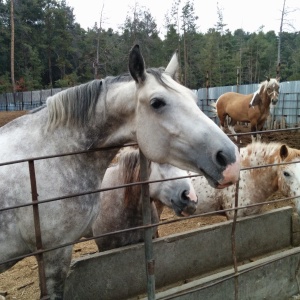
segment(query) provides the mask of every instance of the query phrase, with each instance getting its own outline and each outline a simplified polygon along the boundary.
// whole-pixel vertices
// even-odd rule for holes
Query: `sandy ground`
[[[0,294],[6,296],[6,300],[10,300],[14,299],[21,300],[32,300],[39,299],[39,285],[37,263],[34,257],[30,257],[22,260],[10,269],[0,275]],[[217,215],[211,216],[199,217],[161,226],[159,228],[159,235],[164,236],[185,231],[192,229],[201,227],[216,223],[225,221],[227,219],[223,216]],[[300,133],[291,132],[293,133],[282,133],[270,134],[262,139],[270,141],[275,140],[285,142],[290,146],[300,148]],[[74,246],[73,253],[73,258],[97,252],[96,244],[92,241],[80,243]],[[18,111],[16,112],[0,112],[0,127],[11,120],[26,113],[25,111]],[[162,220],[180,219],[169,209],[164,209],[162,216]],[[262,210],[267,210],[288,205],[291,205],[290,201],[289,203],[278,203],[274,205],[266,205]],[[250,137],[243,137],[242,145],[249,143],[251,141]],[[245,131],[249,129],[241,125],[237,132]],[[278,195],[274,197],[281,197]]]

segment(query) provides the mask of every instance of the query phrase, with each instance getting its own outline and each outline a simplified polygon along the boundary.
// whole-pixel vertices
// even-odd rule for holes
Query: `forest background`
[[[148,10],[137,5],[126,16],[120,30],[116,31],[110,28],[105,31],[101,26],[102,19],[92,28],[85,30],[75,20],[72,7],[68,6],[64,0],[0,0],[0,92],[15,92],[60,87],[67,87],[86,82],[95,78],[103,78],[110,75],[114,76],[127,72],[128,56],[129,50],[134,43],[139,43],[148,68],[165,66],[176,49],[180,52],[181,82],[191,89],[197,89],[207,86],[222,86],[240,84],[258,83],[268,76],[273,77],[280,76],[281,81],[300,80],[300,32],[286,32],[282,30],[288,14],[283,5],[282,18],[278,25],[278,32],[272,31],[264,33],[262,29],[254,33],[246,32],[242,29],[237,29],[233,32],[229,31],[223,21],[222,10],[216,7],[218,18],[216,24],[205,33],[198,32],[196,24],[197,17],[195,13],[193,0],[188,0],[179,10],[179,0],[174,0],[171,8],[165,19],[166,35],[161,39],[155,20]]]

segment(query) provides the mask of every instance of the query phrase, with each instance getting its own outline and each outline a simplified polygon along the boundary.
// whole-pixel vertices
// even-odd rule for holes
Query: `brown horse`
[[[228,128],[234,135],[236,133],[234,127],[238,121],[252,124],[251,125],[251,132],[260,131],[263,129],[264,124],[268,117],[270,112],[270,105],[276,105],[278,100],[279,88],[279,78],[269,78],[261,83],[258,90],[253,94],[245,95],[233,92],[228,92],[221,95],[215,104],[216,113],[220,121],[220,126],[224,131],[224,125],[226,117],[230,117]],[[256,139],[256,134],[252,136],[252,140]],[[259,134],[257,138],[261,138]]]

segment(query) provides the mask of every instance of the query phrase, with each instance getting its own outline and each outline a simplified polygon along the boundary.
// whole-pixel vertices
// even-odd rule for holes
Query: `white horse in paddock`
[[[178,67],[177,53],[173,56],[165,70],[152,68],[146,69],[139,47],[135,45],[129,53],[129,74],[93,81],[67,89],[47,99],[45,107],[16,119],[0,128],[0,164],[31,157],[55,155],[104,147],[119,146],[114,149],[103,151],[90,151],[84,154],[68,155],[35,161],[38,200],[70,196],[66,199],[40,204],[39,209],[43,248],[51,248],[76,241],[91,231],[91,227],[99,210],[98,193],[92,193],[79,196],[75,194],[99,190],[105,171],[121,146],[130,142],[137,142],[141,150],[149,160],[161,163],[168,163],[183,169],[203,173],[212,186],[223,188],[237,181],[240,169],[238,149],[215,123],[205,116],[196,105],[196,95],[173,79]],[[34,227],[33,210],[30,206],[6,210],[12,206],[32,203],[32,194],[27,161],[14,164],[0,165],[0,272],[4,271],[16,263],[18,256],[34,253],[36,249],[36,240]],[[47,291],[51,299],[63,299],[64,284],[71,260],[72,245],[43,253]]]
[[[141,194],[141,185],[130,185],[123,188],[113,189],[101,192],[100,197],[100,211],[93,225],[93,235],[96,236],[120,230],[139,226],[143,225],[143,220]],[[159,222],[162,211],[165,206],[173,209],[177,216],[187,216],[195,213],[197,202],[197,197],[190,178],[183,178],[164,181],[149,183],[149,193],[151,201],[151,220],[152,224]],[[106,170],[102,182],[102,189],[119,186],[140,181],[140,176],[139,149],[125,147],[118,156],[118,162]],[[144,240],[144,230],[140,229],[111,235],[104,236],[95,240],[98,247],[99,251],[103,251],[123,246],[140,242]],[[168,164],[158,164],[153,162],[149,162],[149,181],[156,181],[179,177],[188,176],[188,172],[177,168]],[[153,238],[156,234],[157,228],[153,228]]]
[[[241,159],[241,167],[250,169],[241,170],[239,183],[238,200],[238,206],[244,206],[264,202],[278,190],[286,197],[295,197],[300,195],[300,150],[288,147],[287,145],[276,142],[267,143],[261,142],[254,142],[240,149]],[[222,190],[217,190],[210,187],[202,176],[191,178],[198,197],[198,205],[195,213],[197,214],[233,208],[235,201],[235,193],[236,189],[235,185],[226,188]],[[240,217],[258,213],[260,212],[262,206],[254,206],[243,209],[239,209],[237,215]],[[234,215],[234,210],[225,212],[228,219],[232,219]],[[299,214],[300,212],[300,206],[299,201],[295,202]],[[276,164],[270,167],[259,167],[267,164]],[[278,163],[290,163],[281,165]],[[257,167],[253,169],[250,167]]]

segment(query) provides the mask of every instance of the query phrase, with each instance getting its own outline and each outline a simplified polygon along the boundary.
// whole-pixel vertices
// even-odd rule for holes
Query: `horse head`
[[[263,82],[261,84],[258,90],[254,93],[252,98],[249,104],[249,107],[254,107],[255,105],[259,105],[258,106],[263,104],[263,95],[266,94],[268,98],[269,100],[270,98],[270,103],[274,106],[276,105],[278,101],[279,91],[279,82],[278,78],[273,78],[267,77],[267,79]]]
[[[185,177],[189,175],[188,172],[175,167],[168,164],[159,164],[152,162],[151,165],[151,170],[149,180],[165,180],[160,182],[151,183],[149,187],[151,197],[155,199],[159,199],[162,203],[169,207],[173,209],[177,216],[185,216],[192,215],[195,211],[197,206],[198,200],[194,187],[190,178],[179,178],[181,177]],[[177,178],[179,179],[174,179],[166,181],[167,178]]]
[[[163,73],[158,69],[145,69],[144,60],[140,52],[139,46],[135,45],[130,51],[129,60],[129,71],[136,84],[136,96],[137,105],[135,131],[137,141],[141,150],[148,159],[155,162],[170,164],[182,169],[194,171],[203,174],[212,186],[222,188],[236,182],[239,177],[239,154],[236,146],[218,126],[199,109],[196,102],[197,98],[194,92],[174,80],[179,64],[176,52]]]
[[[264,90],[267,94],[271,101],[272,106],[273,105],[276,105],[278,101],[279,91],[279,83],[278,78],[269,78],[269,80],[267,80],[265,85]]]
[[[299,190],[300,182],[300,163],[296,163],[300,161],[300,150],[286,146],[287,145],[282,145],[280,149],[280,157],[283,162],[288,164],[279,165],[278,172],[278,185],[281,192],[287,197],[299,196],[300,194]],[[300,206],[296,200],[296,206],[299,214]]]

